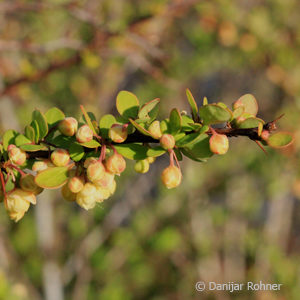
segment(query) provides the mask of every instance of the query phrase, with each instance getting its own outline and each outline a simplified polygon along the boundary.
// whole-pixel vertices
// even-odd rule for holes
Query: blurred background
[[[133,162],[129,162],[125,174],[119,178],[117,191],[114,196],[93,210],[86,212],[75,204],[65,202],[58,191],[46,191],[39,196],[37,206],[32,208],[17,225],[9,220],[2,204],[0,210],[0,299],[26,300],[99,299],[115,300],[146,299],[160,300],[171,299],[218,299],[298,300],[300,293],[300,171],[299,165],[300,77],[300,6],[298,0],[210,0],[46,0],[42,1],[9,0],[0,2],[0,132],[11,128],[23,131],[35,106],[43,111],[56,105],[69,116],[79,116],[79,104],[83,104],[99,118],[106,113],[115,113],[115,97],[120,90],[125,89],[134,92],[142,103],[157,97],[161,98],[160,118],[166,117],[173,107],[188,111],[185,89],[190,88],[199,105],[205,95],[212,102],[222,101],[229,105],[244,93],[253,93],[260,105],[259,116],[269,122],[285,112],[279,124],[282,129],[294,132],[296,139],[294,145],[280,152],[269,149],[267,157],[253,142],[242,137],[230,140],[231,151],[223,157],[214,156],[206,164],[185,160],[181,163],[184,175],[182,185],[175,190],[167,191],[159,181],[160,173],[168,164],[167,158],[159,158],[146,175],[137,175],[133,170]],[[204,280],[222,283],[252,281],[284,284],[280,291],[236,292],[209,291],[201,293],[195,291],[195,282]]]

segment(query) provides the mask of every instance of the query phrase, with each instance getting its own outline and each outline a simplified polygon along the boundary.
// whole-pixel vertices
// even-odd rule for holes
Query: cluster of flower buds
[[[85,160],[82,172],[78,175],[73,169],[69,173],[69,179],[62,189],[62,196],[69,201],[74,201],[86,210],[94,208],[96,204],[101,202],[107,199],[114,194],[116,187],[115,175],[118,175],[124,171],[126,167],[126,163],[123,157],[115,151],[111,156],[105,159],[103,163],[98,159],[94,157],[90,157]]]

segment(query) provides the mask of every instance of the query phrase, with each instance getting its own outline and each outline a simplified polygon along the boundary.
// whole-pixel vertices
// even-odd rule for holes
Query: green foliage
[[[133,93],[126,91],[122,91],[118,93],[116,102],[116,106],[119,113],[126,121],[130,118],[136,118],[138,114],[139,108],[139,102],[137,98]]]
[[[280,131],[282,132],[277,132],[271,135],[268,139],[268,145],[274,148],[278,148],[285,147],[289,145],[293,142],[293,138],[292,133]]]
[[[35,180],[36,184],[43,188],[54,189],[60,187],[65,184],[68,178],[68,167],[55,167],[53,168],[49,168],[45,170],[40,172],[35,178]]]

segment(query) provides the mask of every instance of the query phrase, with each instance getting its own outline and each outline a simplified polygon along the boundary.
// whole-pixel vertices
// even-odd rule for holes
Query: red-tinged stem
[[[26,173],[21,170],[21,169],[16,166],[12,164],[9,164],[8,167],[12,168],[18,171],[22,176],[26,175]]]
[[[71,164],[67,166],[69,170],[73,168],[75,165],[74,161],[72,164],[71,162]]]
[[[0,177],[2,188],[2,189],[4,196],[4,203],[6,210],[7,208],[7,196],[5,188],[5,183],[2,171],[0,171]]]
[[[102,145],[101,152],[100,156],[98,161],[102,162],[105,158],[106,154],[106,145]]]
[[[114,154],[118,154],[118,153],[115,147],[111,144],[110,145],[110,146],[112,149],[114,153]]]
[[[175,152],[173,151],[175,150],[172,150],[173,154],[174,157],[177,165],[180,171],[181,171],[181,168],[179,163]]]
[[[172,149],[168,149],[169,154],[170,158],[170,166],[174,166],[174,151]]]

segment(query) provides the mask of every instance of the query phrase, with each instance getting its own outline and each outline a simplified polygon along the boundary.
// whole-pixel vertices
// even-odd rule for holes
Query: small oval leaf
[[[20,146],[20,150],[21,149],[28,152],[34,152],[42,150],[45,150],[46,152],[47,148],[46,147],[42,145],[28,144],[24,144]]]
[[[189,104],[190,105],[194,121],[195,120],[197,120],[198,112],[198,107],[196,102],[190,90],[188,89],[186,89],[186,93]]]
[[[49,168],[45,170],[38,173],[35,177],[35,183],[39,186],[43,188],[50,189],[55,189],[65,184],[68,178],[68,167],[55,167],[53,168]]]
[[[206,125],[222,123],[226,122],[230,120],[232,115],[229,110],[223,108],[216,104],[210,104],[200,107],[199,112],[200,117]]]
[[[243,129],[248,129],[255,128],[259,127],[259,124],[264,124],[264,122],[263,120],[258,118],[251,117],[237,124],[237,127]]]
[[[139,102],[137,98],[133,93],[126,91],[120,91],[117,96],[116,102],[116,106],[118,111],[120,115],[127,119],[130,118],[136,118],[138,114],[139,108]]]
[[[147,152],[148,148],[140,144],[134,143],[130,144],[126,144],[114,145],[114,146],[118,153],[129,159],[134,160],[142,160],[146,158],[147,158]]]
[[[46,119],[49,126],[50,127],[52,127],[58,124],[58,122],[64,119],[65,118],[65,114],[59,109],[56,107],[52,107],[54,108],[50,108],[45,114]]]
[[[14,130],[7,130],[4,134],[2,139],[3,145],[4,150],[7,150],[8,145],[13,144],[14,144],[15,140],[16,136],[17,138],[18,133]]]
[[[114,116],[110,114],[103,115],[99,122],[100,131],[100,135],[105,138],[108,138],[108,133],[111,126],[117,122]]]
[[[273,134],[268,138],[267,143],[270,147],[276,148],[280,148],[289,146],[293,141],[293,137],[292,133],[288,132],[281,131]]]
[[[34,110],[32,114],[32,120],[35,120],[37,122],[39,129],[39,138],[41,139],[45,137],[47,135],[48,131],[48,126],[47,121],[45,116],[42,112],[38,110]]]
[[[148,130],[147,130],[142,126],[133,120],[131,119],[128,120],[131,122],[131,123],[138,131],[147,136],[150,136],[154,138]]]
[[[181,121],[182,123],[180,112],[179,113],[178,109],[175,108],[171,110],[169,120],[169,124],[170,130],[172,134],[175,134],[180,131],[181,127]]]
[[[159,97],[155,99],[150,101],[144,104],[140,109],[138,115],[139,119],[145,120],[149,120],[149,121],[153,118],[155,118],[158,112],[158,105],[160,101]]]
[[[30,140],[33,142],[35,141],[35,132],[32,126],[28,125],[25,128],[25,136]]]
[[[236,109],[241,106],[244,108],[244,112],[251,114],[255,117],[258,111],[258,106],[257,102],[255,98],[252,94],[246,94],[242,96],[235,102],[234,101],[233,108]]]
[[[149,148],[147,151],[147,156],[152,157],[157,157],[162,155],[167,152],[166,151],[166,150],[160,146],[156,146],[156,147]]]

